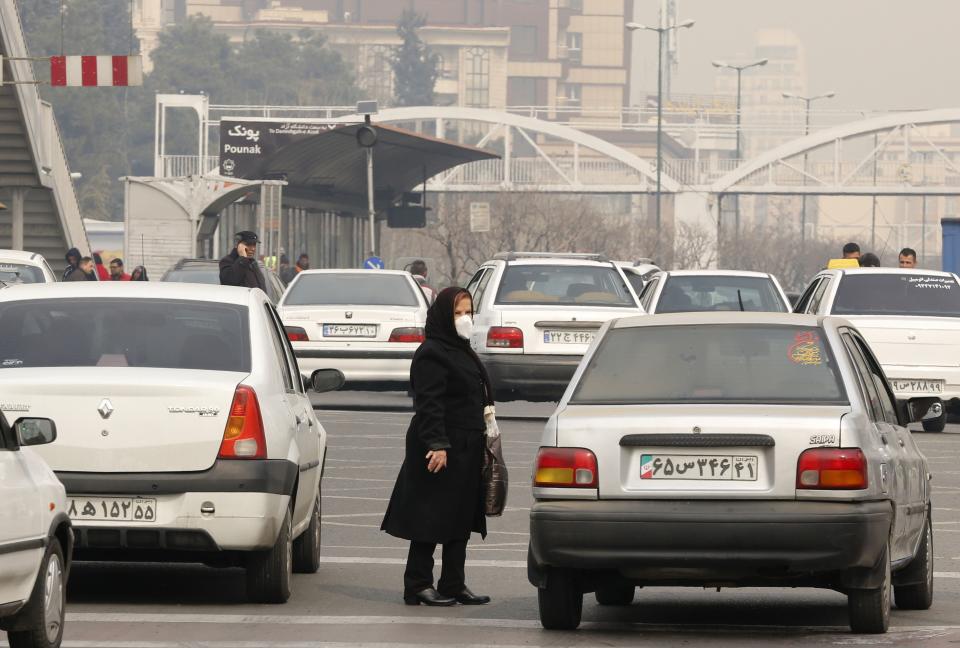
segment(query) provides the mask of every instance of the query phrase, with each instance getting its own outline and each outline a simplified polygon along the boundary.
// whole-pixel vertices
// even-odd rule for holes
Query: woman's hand
[[[435,451],[430,451],[425,455],[428,462],[427,466],[427,470],[432,473],[438,473],[447,466],[447,457],[446,450],[433,450]]]

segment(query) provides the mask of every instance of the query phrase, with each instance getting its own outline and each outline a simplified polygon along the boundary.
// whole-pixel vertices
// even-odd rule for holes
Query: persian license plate
[[[324,337],[376,337],[378,327],[374,324],[323,324],[322,333]]]
[[[758,456],[711,455],[643,454],[641,458],[641,479],[648,480],[711,480],[754,481],[758,479]]]
[[[68,501],[68,515],[74,521],[118,521],[140,523],[151,523],[156,520],[157,512],[156,499],[150,498],[118,497],[69,496]]]
[[[899,392],[919,393],[942,394],[944,390],[944,380],[914,379],[907,379],[891,379],[890,382],[894,391]]]
[[[546,330],[544,333],[544,342],[548,344],[590,344],[593,340],[595,336],[595,332],[591,331],[576,331],[578,330],[562,331]]]

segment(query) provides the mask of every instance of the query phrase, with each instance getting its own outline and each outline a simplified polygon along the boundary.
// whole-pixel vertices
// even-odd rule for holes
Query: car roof
[[[541,258],[525,257],[509,260],[497,259],[493,260],[494,262],[507,263],[511,266],[562,266],[581,267],[585,266],[594,267],[612,267],[612,262],[593,259],[585,259],[558,257]]]
[[[390,275],[395,276],[397,275],[413,277],[408,271],[402,270],[394,270],[380,269],[376,270],[370,269],[311,269],[309,270],[303,270],[297,274],[297,276],[306,275],[329,274],[339,274]]]
[[[214,259],[189,258],[179,259],[172,269],[181,269],[186,266],[197,265],[219,265],[219,261]]]
[[[875,267],[864,267],[866,268],[846,269],[831,269],[822,271],[823,273],[838,274],[848,274],[852,275],[867,274],[913,275],[931,276],[948,277],[952,277],[953,273],[945,271],[911,268]]]
[[[98,298],[167,299],[214,302],[238,305],[248,305],[253,289],[219,285],[170,282],[91,282],[63,282],[39,284],[21,284],[0,291],[0,302],[42,299],[94,299]]]
[[[708,312],[693,312],[632,316],[616,320],[610,327],[619,329],[646,326],[674,326],[704,324],[712,325],[733,324],[746,324],[822,327],[826,319],[836,325],[844,320],[840,318],[801,314],[748,311],[744,312],[734,311],[710,311]]]
[[[39,264],[43,258],[40,254],[27,251],[4,249],[0,249],[0,261],[21,262]]]
[[[664,271],[663,275],[674,276],[718,276],[741,277],[770,278],[770,274],[765,272],[759,272],[751,271],[710,269],[712,270],[680,270]]]

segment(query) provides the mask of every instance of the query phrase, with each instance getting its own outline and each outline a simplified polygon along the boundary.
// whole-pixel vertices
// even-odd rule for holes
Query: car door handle
[[[302,421],[300,417],[301,416],[295,415],[296,426],[297,425],[301,425]]]
[[[884,445],[888,445],[889,444],[888,439],[886,434],[881,433],[881,439]]]

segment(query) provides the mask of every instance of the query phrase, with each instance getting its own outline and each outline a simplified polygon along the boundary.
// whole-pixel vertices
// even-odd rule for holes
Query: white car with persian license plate
[[[56,438],[56,427],[50,419],[18,418],[11,427],[4,415],[0,413],[0,630],[6,630],[11,648],[57,648],[61,643],[65,618],[65,593],[72,558],[73,538],[64,487],[43,460],[32,448],[54,442]],[[16,404],[4,403],[0,407],[12,410],[23,409]]]
[[[640,294],[640,303],[648,314],[665,313],[722,311],[756,311],[790,313],[792,309],[789,300],[776,278],[772,274],[758,272],[719,270],[664,271],[651,277]]]
[[[44,257],[40,254],[17,250],[0,250],[0,281],[9,285],[43,283],[52,283],[57,281],[56,276]]]
[[[574,629],[580,622],[584,592],[594,592],[601,605],[630,605],[637,586],[752,587],[813,587],[834,589],[847,594],[851,628],[857,632],[886,632],[893,598],[900,609],[928,609],[933,601],[933,573],[930,468],[905,425],[920,418],[936,401],[930,397],[897,402],[868,344],[851,323],[839,318],[738,312],[658,315],[620,319],[605,325],[547,424],[535,464],[530,526],[529,579],[538,589],[541,622],[549,629]]]
[[[917,396],[937,396],[942,400],[922,423],[925,430],[938,433],[945,428],[948,414],[960,418],[960,285],[956,274],[936,271],[890,268],[824,270],[814,278],[798,301],[795,312],[841,316],[854,322],[874,350],[898,398]]]
[[[280,320],[262,290],[161,282],[146,289],[134,282],[83,285],[50,284],[0,291],[0,390],[6,415],[49,417],[59,422],[58,442],[38,450],[67,488],[67,510],[75,527],[77,560],[178,560],[246,568],[248,596],[258,602],[284,602],[289,596],[290,572],[315,572],[320,562],[320,482],[326,444],[326,433],[316,418]]]
[[[278,309],[301,368],[305,371],[332,368],[342,371],[348,384],[353,386],[408,385],[411,358],[423,339],[428,305],[423,292],[410,273],[402,271],[380,270],[309,270],[298,273],[285,292]]]
[[[471,345],[484,363],[500,400],[518,399],[531,400],[559,398],[600,327],[609,319],[644,313],[621,268],[600,255],[511,252],[498,254],[493,260],[483,263],[466,287],[473,297],[475,314]]]

